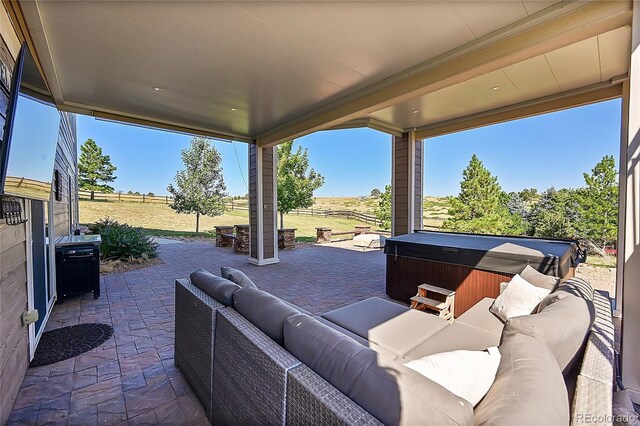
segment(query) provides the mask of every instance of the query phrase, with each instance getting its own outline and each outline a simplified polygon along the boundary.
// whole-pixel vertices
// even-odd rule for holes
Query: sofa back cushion
[[[590,283],[583,279],[577,277],[573,277],[562,283],[557,288],[556,292],[565,292],[578,297],[591,301],[593,301],[594,297],[593,294],[594,290]]]
[[[240,286],[224,278],[217,276],[202,268],[199,268],[190,274],[190,281],[195,285],[217,301],[227,306],[231,306],[233,303],[233,296],[236,291],[240,289]]]
[[[468,402],[428,379],[401,364],[386,357],[306,315],[296,315],[288,318],[285,324],[284,333],[285,347],[288,351],[344,394],[385,424],[419,424],[428,421],[434,424],[471,424],[474,410]]]
[[[245,273],[238,269],[230,267],[221,267],[221,276],[237,284],[242,287],[247,287],[258,288],[248,276]]]
[[[301,313],[300,312],[277,297],[263,291],[248,287],[243,287],[234,294],[234,309],[242,315],[249,321],[278,344],[283,346],[283,329],[285,321],[288,317]]]
[[[506,323],[503,333],[503,339],[510,335],[517,334],[524,334],[539,339],[546,344],[555,357],[560,368],[565,376],[581,356],[583,347],[595,319],[595,308],[592,301],[568,295],[554,300],[539,313],[530,315],[510,318]]]
[[[493,384],[483,399],[474,409],[475,425],[569,425],[569,400],[563,377],[554,356],[542,341],[522,334],[512,334],[505,337],[499,348],[501,355],[501,361]]]
[[[530,283],[538,287],[545,288],[550,290],[554,290],[561,280],[557,277],[544,274],[536,270],[528,264],[520,274],[520,276]]]

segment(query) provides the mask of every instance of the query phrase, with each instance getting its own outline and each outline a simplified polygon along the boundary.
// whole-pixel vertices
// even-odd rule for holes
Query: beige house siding
[[[400,235],[408,233],[408,205],[407,201],[409,192],[408,178],[409,174],[408,162],[409,146],[408,134],[406,133],[399,137],[394,137],[393,143],[394,159],[395,165],[393,179],[393,203],[394,219],[392,224],[394,235]]]
[[[59,183],[61,199],[54,202],[53,211],[54,211],[53,224],[56,237],[67,235],[76,227],[78,218],[78,202],[77,153],[76,118],[74,114],[63,112],[61,115],[61,122],[56,155],[55,168],[59,173]]]
[[[263,224],[262,228],[264,236],[264,250],[263,254],[265,259],[273,258],[275,256],[274,247],[274,231],[276,224],[276,219],[273,213],[275,189],[274,174],[274,148],[262,148],[262,168],[263,190]]]
[[[0,219],[0,424],[4,424],[11,411],[29,362],[29,334],[28,327],[22,325],[21,314],[28,309],[27,254],[27,239],[28,223],[16,226],[9,226],[4,219]],[[53,216],[50,222],[52,236],[68,235],[70,230],[77,224],[78,212],[78,199],[76,119],[74,114],[62,113],[55,164],[55,168],[59,173],[60,200],[56,200],[53,205]],[[0,32],[0,58],[12,68],[15,58],[17,38],[10,24],[4,20],[6,13],[3,5],[0,12],[3,16]],[[4,108],[8,99],[0,90],[0,102],[3,106],[0,110],[0,129],[5,125]],[[9,53],[5,40],[13,47]],[[20,199],[23,211],[26,203]]]
[[[21,314],[28,308],[27,279],[26,239],[26,225],[7,226],[3,218],[0,222],[0,424],[4,424],[12,408],[29,361],[28,327],[21,324]]]
[[[424,142],[421,140],[415,140],[415,168],[414,191],[414,229],[423,229],[423,168],[423,150]]]
[[[27,277],[26,237],[26,225],[8,226],[4,219],[0,219],[0,424],[4,424],[10,413],[29,362],[28,327],[21,325],[21,314],[28,308]],[[15,56],[10,52],[5,43],[16,45],[16,37],[10,25],[5,18],[6,13],[3,6],[0,11],[3,15],[0,30],[0,56],[5,64],[12,70]],[[4,127],[5,118],[4,113],[7,98],[2,90],[0,102],[3,106],[0,110],[0,128]],[[24,202],[20,200],[22,207],[24,212]]]
[[[410,233],[415,229],[422,228],[422,181],[423,177],[422,170],[423,141],[417,139],[413,144],[410,133],[405,133],[401,136],[393,136],[393,174],[392,178],[393,186],[393,235],[400,235]]]
[[[257,231],[258,213],[257,208],[258,204],[257,181],[257,154],[258,148],[256,144],[249,144],[249,212],[250,234],[251,235],[250,242],[250,257],[257,259],[258,257],[258,252]]]

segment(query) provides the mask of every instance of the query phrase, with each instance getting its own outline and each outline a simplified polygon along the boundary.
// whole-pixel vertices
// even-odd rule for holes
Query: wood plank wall
[[[394,169],[392,178],[394,186],[393,197],[394,207],[393,222],[392,226],[395,235],[400,235],[410,233],[415,229],[423,228],[422,184],[423,185],[423,140],[416,140],[412,152],[408,133],[405,133],[401,136],[394,136],[393,141]],[[413,161],[414,178],[413,187],[413,197],[414,205],[410,206],[411,202],[410,195],[410,162]],[[409,209],[413,210],[412,214],[414,223],[412,228],[409,223]]]
[[[408,178],[409,172],[408,168],[409,150],[408,133],[405,133],[401,136],[395,136],[393,141],[394,159],[394,175],[392,176],[394,187],[393,191],[394,203],[393,227],[394,235],[408,234],[408,205],[409,183]]]
[[[415,171],[414,194],[414,229],[423,229],[423,188],[422,190],[423,182],[423,140],[415,140]]]
[[[262,230],[264,237],[264,249],[263,254],[265,259],[269,259],[275,257],[274,241],[274,230],[276,226],[276,218],[274,212],[275,191],[274,172],[274,149],[278,148],[262,148],[262,165],[263,187],[263,221]]]
[[[258,215],[257,209],[258,207],[258,202],[257,198],[258,194],[257,179],[257,154],[258,148],[256,144],[250,144],[249,147],[249,213],[250,231],[250,257],[254,259],[258,259],[257,229]]]
[[[276,157],[275,152],[276,148],[261,148],[254,144],[250,144],[249,149],[249,215],[251,239],[250,244],[250,257],[257,260],[269,259],[275,257],[275,240],[274,231],[277,224],[277,216],[274,211],[275,196],[276,192],[274,177],[274,173]],[[263,257],[259,259],[258,240],[257,236],[259,231],[263,233]],[[259,172],[262,182],[262,201],[258,203],[258,180]],[[258,223],[259,211],[262,216],[262,224]],[[260,162],[261,170],[257,170]]]

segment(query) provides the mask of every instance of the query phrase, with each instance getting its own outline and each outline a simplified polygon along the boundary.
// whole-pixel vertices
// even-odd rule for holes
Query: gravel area
[[[615,293],[616,273],[616,268],[610,268],[606,267],[594,266],[587,264],[580,264],[576,270],[576,276],[583,278],[591,283],[592,286],[596,289],[608,291],[611,297],[613,297]]]

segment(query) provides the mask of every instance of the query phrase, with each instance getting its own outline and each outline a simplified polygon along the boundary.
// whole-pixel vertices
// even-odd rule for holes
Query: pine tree
[[[449,211],[450,219],[444,222],[443,227],[455,231],[496,234],[520,234],[524,232],[523,224],[509,212],[506,206],[508,198],[501,188],[496,177],[492,175],[474,153],[463,173],[463,178],[459,195],[451,199],[451,207]]]
[[[197,136],[192,138],[190,147],[183,150],[181,154],[185,169],[177,172],[175,179],[175,187],[171,184],[167,189],[174,198],[174,202],[169,206],[179,213],[196,213],[196,234],[199,233],[200,215],[214,216],[221,215],[224,211],[224,199],[227,195],[221,168],[221,157],[217,150],[210,144],[210,140],[205,137]]]
[[[392,189],[391,185],[385,185],[385,191],[380,194],[380,198],[378,204],[375,214],[381,225],[383,229],[390,229],[391,225],[392,215],[392,201],[391,197]]]
[[[545,238],[571,238],[576,236],[575,224],[578,219],[575,190],[563,188],[557,191],[553,186],[542,193],[538,201],[533,207],[529,216],[531,228],[529,234],[533,236]]]
[[[94,191],[100,191],[109,193],[113,193],[113,188],[106,183],[113,182],[116,178],[113,173],[118,169],[111,163],[110,155],[103,155],[102,149],[92,139],[88,139],[81,145],[81,153],[78,164],[80,188],[91,191],[91,200],[94,200]]]
[[[307,208],[312,206],[314,202],[313,192],[324,184],[324,177],[317,173],[313,168],[307,171],[309,167],[308,150],[300,147],[293,153],[293,141],[288,141],[278,146],[277,195],[277,206],[280,217],[280,227],[283,228],[283,215],[293,210],[301,208]]]
[[[581,234],[602,248],[610,244],[615,244],[617,237],[618,215],[618,190],[617,175],[613,156],[606,156],[597,163],[590,173],[583,173],[586,187],[579,189],[577,198],[580,216],[577,226]]]

